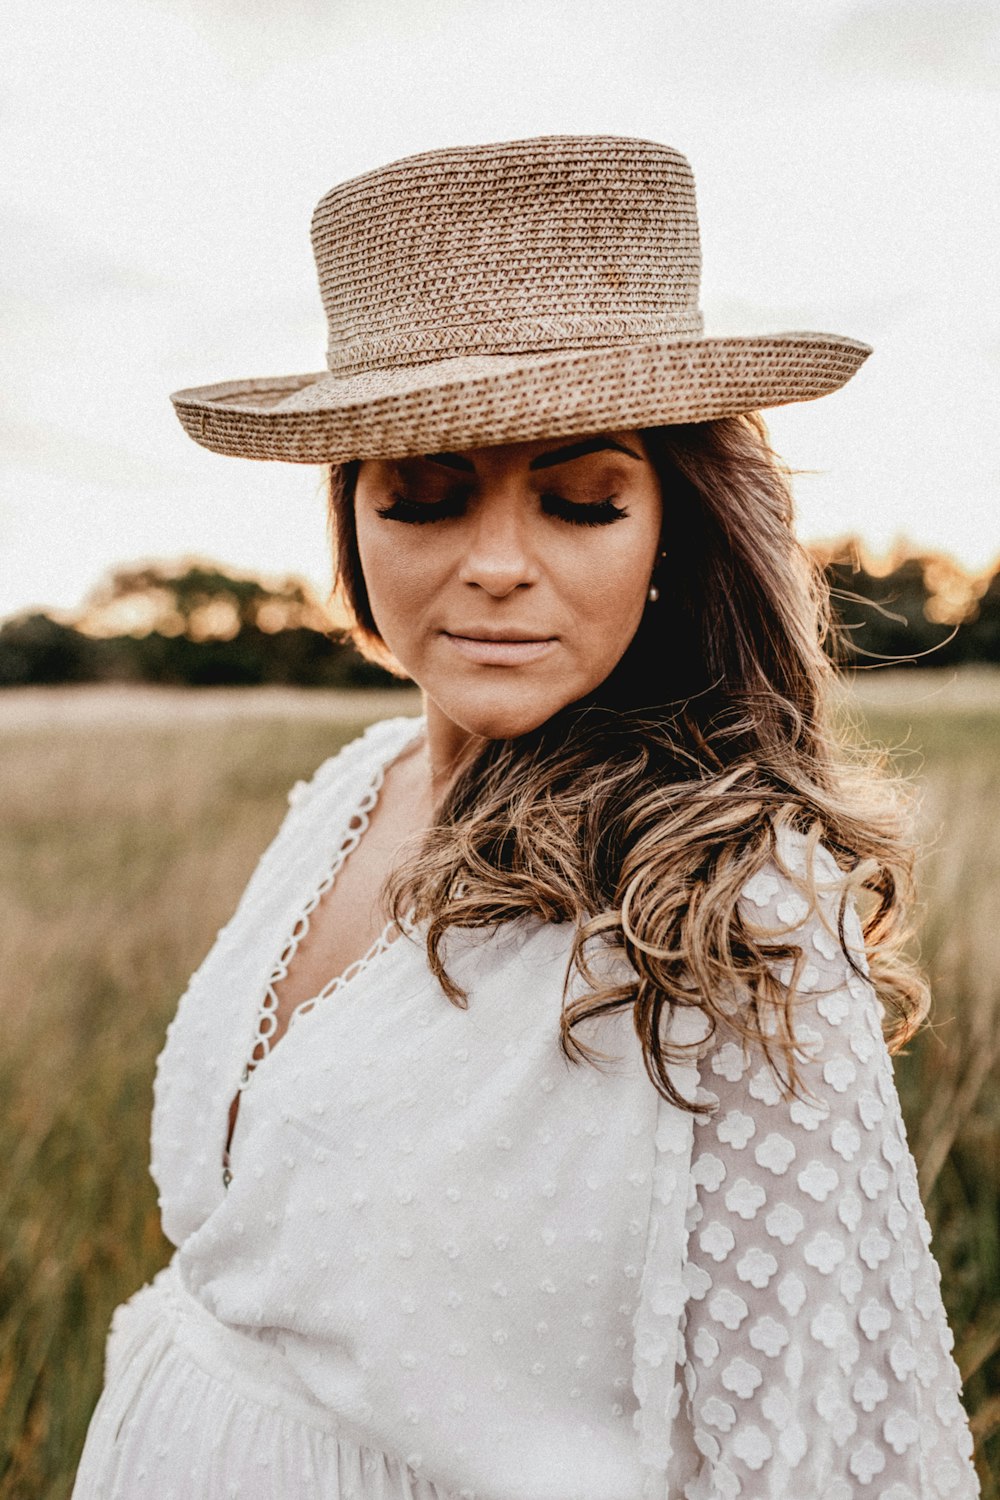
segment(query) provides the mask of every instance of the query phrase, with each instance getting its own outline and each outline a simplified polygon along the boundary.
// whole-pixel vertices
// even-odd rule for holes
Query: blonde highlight
[[[583,992],[565,1000],[560,1022],[561,1045],[569,1060],[599,1065],[605,1056],[579,1036],[582,1023],[630,1006],[649,1078],[663,1096],[686,1111],[705,1108],[677,1094],[668,1065],[682,1057],[663,1036],[671,1012],[691,1005],[761,1047],[784,1091],[800,1091],[793,1012],[804,956],[794,942],[752,929],[741,906],[742,890],[778,851],[783,830],[804,836],[808,853],[824,845],[841,871],[836,936],[852,964],[843,929],[847,901],[857,896],[875,988],[884,1006],[886,1039],[892,1051],[903,1045],[927,1013],[927,988],[904,951],[913,862],[904,790],[833,728],[831,699],[837,675],[824,645],[830,635],[829,596],[821,571],[793,535],[790,475],[771,450],[763,420],[754,414],[642,433],[661,480],[665,516],[658,592],[621,663],[596,692],[517,740],[491,741],[460,771],[422,844],[386,888],[390,910],[427,923],[427,960],[449,1001],[464,1006],[468,998],[447,972],[443,943],[449,928],[484,929],[527,917],[576,925],[571,964],[585,982]],[[352,520],[356,464],[331,470],[330,507],[340,590],[352,613],[354,642],[371,658],[392,662],[368,606]],[[595,946],[626,958],[633,976],[614,984],[593,965]],[[812,908],[820,909],[812,858],[802,872],[786,870]]]

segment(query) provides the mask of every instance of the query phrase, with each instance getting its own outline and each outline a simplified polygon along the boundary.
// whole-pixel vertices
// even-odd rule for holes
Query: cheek
[[[400,659],[428,603],[433,600],[440,586],[440,563],[423,532],[429,529],[388,524],[379,517],[359,515],[357,523],[358,551],[373,616],[387,645]]]
[[[376,615],[390,615],[420,582],[421,570],[413,564],[405,538],[391,537],[384,522],[358,518],[358,553],[372,611]]]
[[[652,568],[652,542],[649,547],[613,546],[592,549],[576,568],[566,572],[565,595],[579,625],[581,642],[586,642],[589,650],[603,658],[620,656],[634,635],[646,606],[650,575]]]

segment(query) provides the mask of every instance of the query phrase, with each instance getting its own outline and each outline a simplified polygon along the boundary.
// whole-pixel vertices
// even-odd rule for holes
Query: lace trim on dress
[[[388,766],[379,764],[357,805],[344,836],[325,875],[298,917],[289,938],[276,963],[259,1006],[253,1042],[238,1085],[240,1093],[247,1086],[255,1070],[270,1054],[278,1022],[277,1017],[279,1001],[277,987],[286,977],[300,945],[309,930],[311,916],[334,884],[345,862],[357,847],[369,826],[371,815],[377,805]],[[299,1002],[289,1016],[288,1029],[303,1015],[355,979],[409,927],[407,921],[391,919],[365,954],[351,963],[344,971],[328,981],[318,993]]]

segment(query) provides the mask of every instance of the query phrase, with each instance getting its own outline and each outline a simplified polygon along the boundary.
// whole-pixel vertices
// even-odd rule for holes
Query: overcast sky
[[[307,232],[314,204],[333,183],[414,150],[546,133],[611,132],[668,141],[692,160],[698,190],[704,262],[703,301],[708,333],[818,329],[868,340],[876,352],[843,392],[769,414],[773,442],[795,467],[818,471],[797,479],[800,530],[808,539],[858,533],[877,551],[902,536],[982,569],[1000,553],[1000,193],[1000,6],[983,0],[670,0],[288,0],[6,0],[2,109],[2,451],[0,615],[37,605],[73,606],[113,564],[196,553],[250,571],[304,573],[325,594],[330,580],[317,468],[222,459],[189,442],[172,413],[167,393],[184,385],[322,369],[325,333]]]

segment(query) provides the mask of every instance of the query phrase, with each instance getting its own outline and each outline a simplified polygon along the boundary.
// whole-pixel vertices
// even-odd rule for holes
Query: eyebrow
[[[555,466],[597,452],[610,450],[622,453],[642,463],[641,455],[625,445],[609,437],[597,436],[539,455],[528,464],[530,471]]]
[[[529,470],[538,470],[569,462],[592,453],[609,450],[619,452],[642,463],[641,455],[625,445],[608,436],[596,436],[539,455],[528,464]],[[466,472],[475,472],[475,465],[461,454],[444,452],[422,456],[427,462]]]

